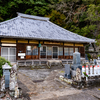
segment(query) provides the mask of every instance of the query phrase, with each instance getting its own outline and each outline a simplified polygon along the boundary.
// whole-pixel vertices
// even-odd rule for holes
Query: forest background
[[[0,22],[8,20],[13,18],[17,16],[17,13],[15,12],[19,12],[27,14],[39,16],[48,17],[50,18],[50,21],[66,29],[75,33],[86,37],[95,39],[99,40],[100,38],[100,0],[0,0]],[[99,46],[100,42],[97,42],[97,46],[98,44]]]

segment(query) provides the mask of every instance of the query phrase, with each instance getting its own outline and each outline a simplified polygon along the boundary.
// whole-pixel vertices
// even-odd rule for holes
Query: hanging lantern
[[[41,44],[39,43],[38,47],[41,47]]]

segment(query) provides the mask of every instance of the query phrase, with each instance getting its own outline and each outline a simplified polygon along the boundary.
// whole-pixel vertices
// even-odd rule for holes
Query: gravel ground
[[[19,87],[20,85],[24,92],[25,97],[26,96],[27,98],[27,96],[31,98],[27,100],[100,100],[100,88],[98,87],[93,88],[89,89],[83,89],[79,90],[75,88],[72,87],[72,86],[65,83],[61,81],[61,82],[57,80],[59,76],[60,75],[64,75],[64,68],[61,68],[53,67],[50,69],[31,69],[26,67],[22,67],[21,69],[20,67],[18,73]]]
[[[54,70],[63,71],[60,73],[64,74],[64,68],[62,68],[62,67],[57,69],[57,65],[56,67],[52,67],[51,69],[32,69],[29,67],[21,67],[19,68],[19,72],[20,72],[27,76],[33,80],[43,80],[47,77],[48,77],[52,70],[53,71]]]
[[[64,68],[51,67],[53,68],[49,69],[34,69],[32,70],[28,68],[20,68],[19,71],[19,79],[29,90],[30,91],[24,90],[24,91],[28,93],[30,97],[31,100],[41,100],[45,99],[58,97],[60,96],[74,94],[82,92],[80,91],[82,90],[77,90],[76,92],[76,89],[67,84],[63,84],[55,79],[58,79],[59,75],[64,75]],[[27,80],[28,81],[30,80],[32,81],[28,83]],[[26,83],[27,82],[27,85]]]

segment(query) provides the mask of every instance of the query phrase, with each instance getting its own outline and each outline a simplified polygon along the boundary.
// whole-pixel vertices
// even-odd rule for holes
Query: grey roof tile
[[[48,18],[41,17],[29,15],[18,13],[18,17],[12,19],[7,21],[3,22],[0,23],[0,37],[9,37],[20,38],[35,39],[52,40],[59,41],[74,42],[78,42],[91,43],[89,42],[94,43],[95,41],[94,39],[90,39],[76,34],[67,30],[64,29],[57,25],[56,25],[48,20],[50,19]]]

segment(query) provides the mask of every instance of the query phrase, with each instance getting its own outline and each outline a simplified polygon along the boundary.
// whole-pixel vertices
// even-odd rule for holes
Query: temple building
[[[73,52],[77,51],[80,52],[81,56],[82,57],[84,58],[85,57],[85,53],[84,46],[87,44],[91,43],[95,43],[95,41],[94,39],[90,39],[79,35],[69,31],[49,21],[49,18],[36,16],[19,13],[17,17],[10,20],[6,21],[0,23],[0,56],[4,57],[8,60],[12,62],[20,61],[39,60],[57,59],[64,60],[73,59]]]

